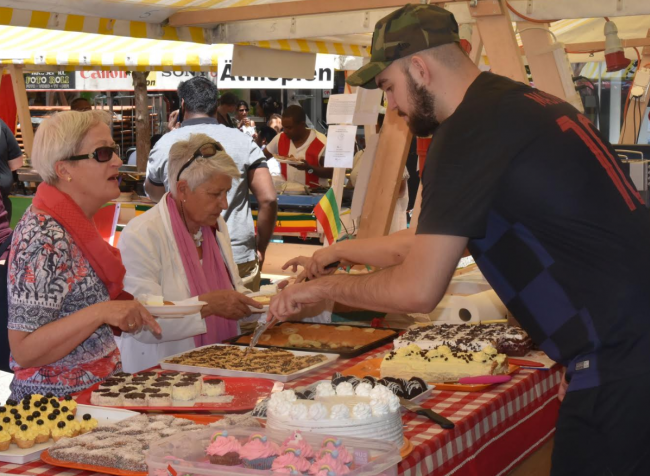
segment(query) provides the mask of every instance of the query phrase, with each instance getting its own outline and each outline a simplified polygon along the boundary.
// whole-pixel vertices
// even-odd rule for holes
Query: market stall
[[[160,366],[130,375],[123,373],[85,390],[67,400],[47,399],[43,403],[57,425],[51,436],[69,436],[52,443],[38,461],[0,462],[0,470],[11,474],[80,475],[106,474],[127,475],[228,474],[228,466],[243,465],[242,475],[277,469],[299,475],[315,464],[317,474],[470,475],[534,474],[525,466],[532,456],[539,474],[548,473],[554,428],[559,406],[557,395],[563,369],[532,348],[532,341],[524,331],[503,321],[504,314],[482,283],[466,281],[462,292],[447,291],[449,300],[462,302],[460,309],[444,329],[445,343],[490,342],[476,351],[439,346],[443,333],[435,323],[401,332],[379,327],[330,326],[320,321],[302,324],[284,323],[257,336],[259,346],[247,347],[255,336],[239,335],[226,345],[209,346],[159,359]],[[134,36],[188,35],[196,42],[224,41],[282,50],[323,51],[327,30],[351,42],[329,42],[362,57],[364,44],[377,16],[400,5],[393,0],[352,2],[248,2],[246,7],[229,7],[229,2],[192,2],[190,11],[168,5],[154,10],[149,2],[91,2],[97,11],[76,18],[68,2],[38,2],[51,7],[53,13],[15,9],[3,21],[21,25],[29,18],[43,26]],[[386,235],[412,135],[396,112],[388,112],[380,137],[357,239]],[[483,42],[492,70],[527,83],[528,79],[511,20],[523,19],[509,13],[505,1],[452,2],[460,18],[476,26],[472,41],[478,49]],[[536,84],[569,101],[579,101],[572,81],[566,82],[569,68],[564,50],[556,53],[544,22],[541,36],[519,30]],[[587,1],[574,11],[549,0],[540,0],[541,8],[522,1],[512,1],[515,8],[541,20],[587,16]],[[196,302],[170,303],[157,296],[144,302],[154,314],[174,318],[196,310]],[[597,15],[648,14],[648,6],[632,1],[624,7],[600,6]],[[292,233],[311,233],[311,225],[305,213],[280,221]],[[66,417],[69,424],[53,411],[74,405],[84,421]],[[256,300],[265,306],[278,289],[263,290]],[[499,323],[479,316],[486,310],[497,313]],[[341,205],[342,171],[338,171],[337,200]],[[145,414],[115,416],[116,408]],[[373,453],[370,447],[375,438],[385,453]],[[314,206],[302,196],[293,206]],[[105,422],[95,410],[109,408]],[[275,469],[272,464],[285,457],[287,464]],[[76,435],[74,422],[89,431]],[[135,206],[128,215],[142,213],[145,207]],[[25,412],[34,410],[28,398]],[[251,416],[232,416],[252,410]],[[100,14],[99,27],[91,19]],[[183,436],[182,427],[195,433]],[[7,2],[21,8],[25,2]]]

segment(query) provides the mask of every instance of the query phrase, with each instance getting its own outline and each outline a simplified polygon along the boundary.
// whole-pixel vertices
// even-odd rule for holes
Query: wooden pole
[[[549,24],[538,24],[526,22],[519,22],[518,27],[519,31],[533,79],[536,88],[551,94],[562,99],[567,99],[560,74],[551,48],[553,44],[553,38],[549,32]]]
[[[633,126],[635,110],[638,111],[638,106],[635,100],[630,98],[626,115],[625,115],[620,137],[619,142],[621,144],[637,144],[637,139],[638,129],[635,131]],[[649,63],[650,63],[650,46],[644,48],[642,52],[640,65],[638,67],[640,68]],[[645,99],[641,101],[641,119],[636,122],[643,122],[650,98],[650,93],[645,95]],[[650,38],[650,28],[647,33],[647,37]],[[641,124],[638,124],[637,128],[641,128]]]
[[[393,110],[387,110],[383,126],[380,132],[376,156],[360,221],[359,231],[357,235],[358,239],[383,236],[389,232],[398,193],[411,142],[413,137],[405,121]]]
[[[511,22],[511,19],[503,0],[480,0],[476,7],[469,6],[470,14],[474,17],[493,72],[527,84],[529,83]]]
[[[146,172],[147,164],[150,151],[150,142],[151,132],[148,102],[147,87],[147,79],[149,72],[132,72],[133,83],[134,85],[135,107],[136,141],[137,172]]]
[[[25,83],[22,66],[14,65],[8,65],[12,81],[12,85],[20,124],[24,150],[27,157],[31,158],[34,136]]]

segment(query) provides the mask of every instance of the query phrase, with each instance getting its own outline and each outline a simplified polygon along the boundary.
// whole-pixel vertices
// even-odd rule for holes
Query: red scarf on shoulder
[[[88,219],[81,209],[71,197],[55,187],[42,182],[38,187],[33,202],[34,207],[43,211],[52,216],[72,237],[75,243],[80,249],[92,268],[105,285],[112,299],[128,300],[134,298],[127,293],[123,291],[123,282],[126,271],[121,259],[120,251],[106,242],[101,236],[95,225],[94,221]]]

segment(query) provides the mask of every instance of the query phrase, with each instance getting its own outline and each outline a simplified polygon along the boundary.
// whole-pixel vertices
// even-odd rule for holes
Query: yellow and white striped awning
[[[216,71],[218,55],[231,50],[231,45],[208,45],[175,41],[140,39],[104,35],[7,26],[0,26],[0,64],[19,64],[28,66],[30,70],[52,69],[69,70],[83,70],[87,69],[140,71],[151,70]]]
[[[0,7],[0,25],[46,29],[67,32],[86,33],[133,38],[189,42],[205,44],[212,44],[212,30],[195,27],[176,28],[165,25],[167,18],[174,13],[181,10],[204,8],[222,8],[269,3],[273,3],[277,0],[90,0],[72,2],[68,0],[41,0],[38,4],[52,9],[52,12],[25,9],[21,0],[2,2],[16,8]],[[245,43],[261,47],[292,51],[357,56],[369,56],[366,45],[355,44],[345,40],[337,41],[328,38],[328,41],[300,40],[286,40]],[[85,10],[77,11],[83,4]]]
[[[355,44],[350,44],[335,42],[304,40],[279,40],[277,41],[264,41],[240,43],[242,44],[255,46],[263,48],[280,49],[278,50],[340,55],[347,56],[370,57],[369,47]]]

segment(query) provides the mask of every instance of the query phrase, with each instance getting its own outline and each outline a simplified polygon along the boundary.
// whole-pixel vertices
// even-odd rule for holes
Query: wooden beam
[[[646,0],[622,0],[618,1],[606,0],[509,0],[509,4],[516,10],[526,16],[539,20],[554,21],[564,19],[602,18],[606,16],[610,18],[650,14],[650,3]],[[444,7],[452,12],[459,24],[468,23],[473,21],[468,8],[468,2],[461,2],[449,3]],[[511,19],[515,22],[526,21],[508,10]]]
[[[22,66],[13,65],[8,66],[10,72],[15,101],[16,102],[18,118],[20,123],[24,151],[28,158],[31,158],[34,136],[25,83]]]
[[[150,72],[137,72],[133,71],[132,75],[134,87],[135,105],[136,153],[136,163],[138,172],[146,172],[148,159],[150,150],[150,144],[151,130],[148,104],[147,85],[147,77]]]
[[[605,41],[596,41],[594,42],[589,42],[565,44],[565,48],[567,52],[580,53],[587,53],[592,51],[603,50],[605,49]],[[621,40],[623,48],[642,47],[650,47],[650,38],[646,38],[626,39]]]
[[[191,26],[202,26],[250,20],[258,20],[272,18],[289,17],[369,10],[394,7],[396,9],[404,6],[404,0],[329,0],[325,1],[319,0],[302,0],[296,1],[236,7],[189,11],[175,13],[169,19],[169,25],[174,27]],[[441,4],[443,0],[434,0]]]
[[[553,38],[549,32],[549,24],[537,24],[525,22],[518,24],[518,28],[523,45],[525,49],[526,55],[533,79],[535,87],[562,99],[567,99],[556,61],[550,48],[553,44]]]
[[[628,108],[623,123],[619,140],[619,144],[636,144],[637,142],[638,129],[634,130],[634,118],[635,110],[638,111],[638,106],[635,101],[630,98]],[[646,93],[645,99],[641,100],[641,109],[642,113],[640,122],[636,127],[641,128],[650,99],[650,93]],[[650,47],[643,48],[643,52],[639,67],[650,63]],[[650,28],[647,33],[647,36],[650,40]]]
[[[528,80],[521,54],[509,16],[502,0],[497,0],[501,7],[497,9],[492,0],[487,8],[474,10],[471,6],[469,11],[476,19],[476,23],[488,57],[491,68],[493,72],[527,84]],[[497,11],[501,13],[492,13]]]
[[[401,181],[412,139],[412,135],[405,121],[400,117],[396,111],[388,109],[380,134],[376,156],[360,221],[359,231],[357,235],[358,239],[383,236],[389,232]]]

